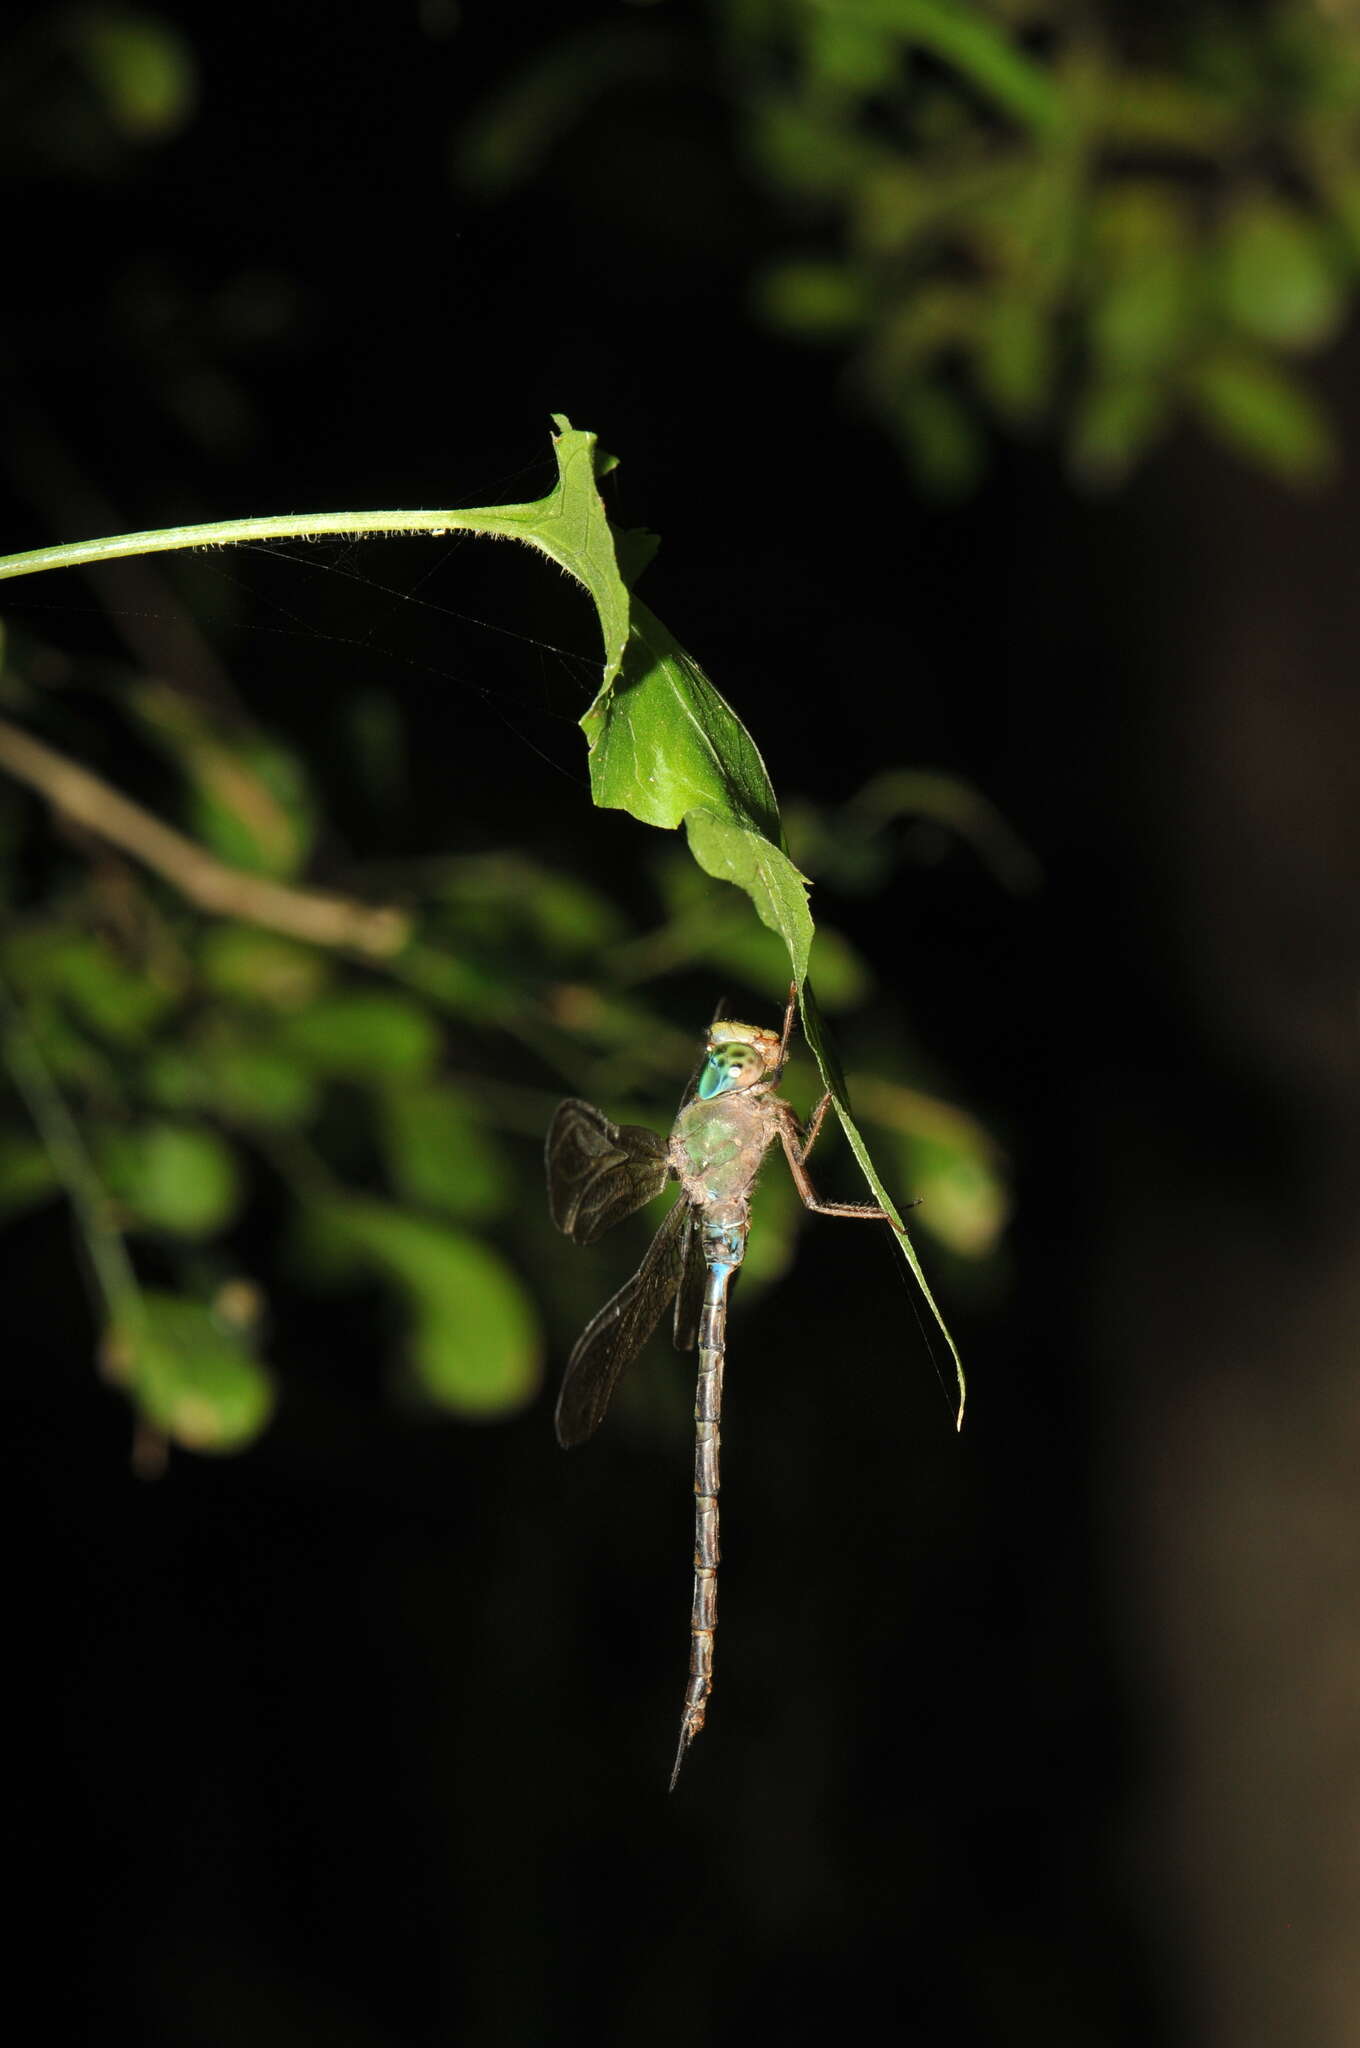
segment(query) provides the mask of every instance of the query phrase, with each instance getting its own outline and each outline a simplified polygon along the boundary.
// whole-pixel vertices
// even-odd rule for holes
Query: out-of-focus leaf
[[[465,129],[459,142],[454,168],[462,184],[470,191],[491,199],[521,183],[533,173],[564,135],[600,97],[612,90],[671,75],[681,59],[681,50],[670,28],[655,24],[602,22],[567,35],[530,58],[516,76]]]
[[[94,1152],[106,1188],[136,1224],[191,1238],[205,1238],[223,1229],[234,1218],[241,1192],[235,1157],[228,1145],[214,1132],[198,1126],[157,1121],[129,1129],[104,1127],[95,1137]]]
[[[192,115],[197,93],[196,69],[189,44],[159,16],[116,7],[90,6],[71,11],[66,29],[88,72],[100,90],[113,120],[125,134],[137,141],[159,141],[179,130]]]
[[[168,1293],[148,1292],[141,1296],[141,1328],[117,1331],[109,1350],[111,1375],[125,1383],[148,1420],[180,1446],[197,1452],[226,1453],[243,1449],[265,1428],[274,1407],[274,1392],[269,1373],[247,1344],[239,1329],[201,1302]]]
[[[913,1221],[955,1252],[972,1260],[988,1256],[995,1248],[1010,1214],[1010,1200],[1006,1184],[978,1151],[936,1140],[920,1138],[907,1141],[903,1148],[903,1180],[922,1201]]]
[[[200,705],[164,684],[147,681],[128,693],[128,701],[153,739],[177,762],[188,782],[186,821],[193,835],[232,865],[283,880],[296,875],[310,850],[317,818],[305,771],[296,755],[254,727],[235,727],[208,716]]]
[[[743,1265],[743,1288],[749,1281],[764,1286],[781,1279],[792,1263],[799,1225],[804,1212],[790,1175],[781,1168],[769,1171],[762,1177],[756,1196],[756,1226],[752,1231]]]
[[[0,949],[7,975],[30,1002],[44,994],[54,995],[99,1035],[120,1045],[135,1044],[173,1006],[176,996],[145,971],[125,961],[98,938],[75,929],[49,925],[13,934]]]
[[[58,1190],[59,1183],[46,1149],[38,1140],[0,1131],[0,1218],[9,1218],[43,1201]]]
[[[1199,286],[1192,234],[1185,204],[1177,193],[1164,184],[1129,180],[1118,183],[1101,195],[1094,211],[1092,301],[1088,330],[1091,349],[1105,379],[1112,381],[1149,377],[1161,371],[1181,355],[1198,314]]]
[[[1200,361],[1189,377],[1189,389],[1200,415],[1222,440],[1290,481],[1303,484],[1321,482],[1335,469],[1335,444],[1325,414],[1306,386],[1262,356],[1223,352]]]
[[[979,383],[1002,417],[1019,425],[1033,420],[1048,402],[1055,371],[1053,326],[1050,308],[1013,292],[998,292],[980,331],[974,360]]]
[[[865,280],[843,263],[812,259],[789,259],[768,268],[759,279],[754,294],[755,312],[771,326],[811,338],[840,338],[863,324],[871,303]]]
[[[872,1074],[855,1078],[854,1095],[864,1117],[893,1132],[899,1145],[905,1183],[921,1204],[912,1219],[959,1255],[974,1259],[986,1257],[995,1247],[1010,1215],[1010,1193],[997,1147],[985,1129],[965,1111],[934,1096]]]
[[[226,1122],[264,1129],[289,1129],[304,1123],[316,1109],[319,1093],[317,1076],[296,1057],[267,1042],[254,1043],[219,1032],[194,1047],[167,1046],[155,1048],[143,1068],[142,1081],[147,1098],[158,1107],[174,1111],[208,1111]]]
[[[374,1081],[422,1075],[432,1068],[439,1054],[439,1032],[426,1011],[417,1003],[394,992],[375,989],[330,993],[280,1023],[282,1045],[324,1075]]]
[[[286,1010],[296,1010],[313,1001],[330,976],[329,965],[320,952],[282,936],[242,925],[223,923],[210,926],[204,934],[198,952],[198,969],[208,988],[236,1000]]]
[[[1230,321],[1249,338],[1282,348],[1314,348],[1334,336],[1344,314],[1346,299],[1342,278],[1313,217],[1267,193],[1255,192],[1240,198],[1227,218],[1218,240],[1217,259],[1219,299]]]
[[[1113,140],[1127,148],[1140,147],[1214,156],[1233,139],[1245,112],[1190,78],[1167,72],[1124,68],[1102,96],[1100,110]]]
[[[482,1240],[444,1224],[370,1202],[348,1201],[330,1205],[333,1222],[359,1256],[382,1274],[405,1296],[409,1321],[407,1356],[423,1389],[441,1405],[469,1419],[493,1419],[522,1406],[536,1390],[541,1371],[541,1341],[534,1312],[522,1283],[501,1256]]]
[[[596,954],[619,938],[624,924],[617,904],[577,876],[516,855],[455,862],[436,887],[436,900],[454,914],[449,923],[465,951],[468,938],[486,939],[502,952],[506,946],[508,929],[523,932],[536,949],[544,949],[557,960]]]
[[[877,92],[892,82],[901,61],[900,47],[888,24],[873,19],[870,13],[853,19],[848,13],[807,10],[804,14],[804,48],[822,87],[832,92],[865,95]]]
[[[952,392],[937,383],[918,381],[904,384],[890,402],[890,424],[921,484],[933,494],[946,499],[961,497],[972,487],[980,472],[985,452],[982,432],[971,408]]]
[[[1166,426],[1170,401],[1165,386],[1153,378],[1117,377],[1092,383],[1074,402],[1068,436],[1068,460],[1076,481],[1098,490],[1120,484]]]
[[[450,1086],[418,1085],[387,1088],[380,1101],[381,1137],[394,1189],[409,1200],[460,1219],[478,1220],[502,1213],[509,1197],[510,1177],[504,1154],[484,1124],[471,1113],[464,1096]]]
[[[1022,895],[1036,888],[1042,879],[1038,861],[997,807],[968,782],[939,770],[889,769],[873,777],[854,798],[849,809],[856,824],[878,830],[899,817],[911,816],[933,820],[970,845],[1003,885]]]
[[[786,98],[765,96],[752,110],[752,125],[746,141],[757,168],[777,187],[813,198],[829,197],[854,188],[884,157],[886,152],[865,134],[815,108]]]
[[[814,0],[825,22],[840,22],[843,32],[877,30],[891,36],[904,46],[924,49],[963,77],[997,107],[1040,133],[1055,130],[1064,118],[1064,97],[1048,69],[1027,54],[1006,22],[992,19],[978,7],[957,4],[957,0]]]
[[[254,736],[247,744],[199,748],[193,760],[194,777],[188,819],[191,832],[231,865],[284,880],[298,874],[310,851],[316,831],[316,812],[305,773],[295,755],[264,736]]]

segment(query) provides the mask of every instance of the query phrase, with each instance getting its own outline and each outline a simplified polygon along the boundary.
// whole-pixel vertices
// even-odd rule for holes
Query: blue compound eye
[[[765,1066],[753,1047],[737,1044],[726,1044],[711,1048],[700,1073],[697,1089],[700,1099],[708,1100],[722,1093],[746,1086],[760,1077]]]

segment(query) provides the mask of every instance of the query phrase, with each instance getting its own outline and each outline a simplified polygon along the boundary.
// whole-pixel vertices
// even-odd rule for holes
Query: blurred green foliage
[[[1119,484],[1177,420],[1193,418],[1246,458],[1296,485],[1325,479],[1336,459],[1325,411],[1296,365],[1338,333],[1360,277],[1360,21],[1346,0],[1268,0],[1254,7],[1120,8],[1090,0],[711,0],[705,65],[722,79],[742,160],[777,207],[784,251],[757,266],[753,303],[772,327],[843,353],[848,386],[894,436],[922,485],[957,496],[978,480],[993,430],[1056,442],[1073,479],[1091,489]],[[469,188],[492,193],[538,173],[554,140],[611,94],[648,89],[665,59],[685,70],[676,28],[641,16],[564,38],[507,82],[460,144],[460,169]]]

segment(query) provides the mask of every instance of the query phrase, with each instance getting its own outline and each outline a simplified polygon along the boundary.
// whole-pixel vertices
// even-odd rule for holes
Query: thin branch
[[[38,792],[59,812],[121,849],[163,877],[200,908],[214,915],[231,916],[321,945],[351,948],[373,956],[387,957],[399,951],[409,936],[409,918],[393,907],[372,907],[338,895],[294,887],[231,867],[182,834],[164,824],[96,776],[4,719],[0,719],[0,767]]]

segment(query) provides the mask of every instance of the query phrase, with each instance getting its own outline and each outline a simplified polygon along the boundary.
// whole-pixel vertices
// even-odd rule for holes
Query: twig
[[[393,907],[372,907],[338,895],[293,887],[231,867],[182,834],[165,825],[88,770],[71,761],[5,719],[0,719],[0,767],[44,796],[54,808],[159,873],[191,901],[212,914],[231,916],[322,945],[352,948],[372,956],[387,957],[399,951],[409,937],[409,918]]]

